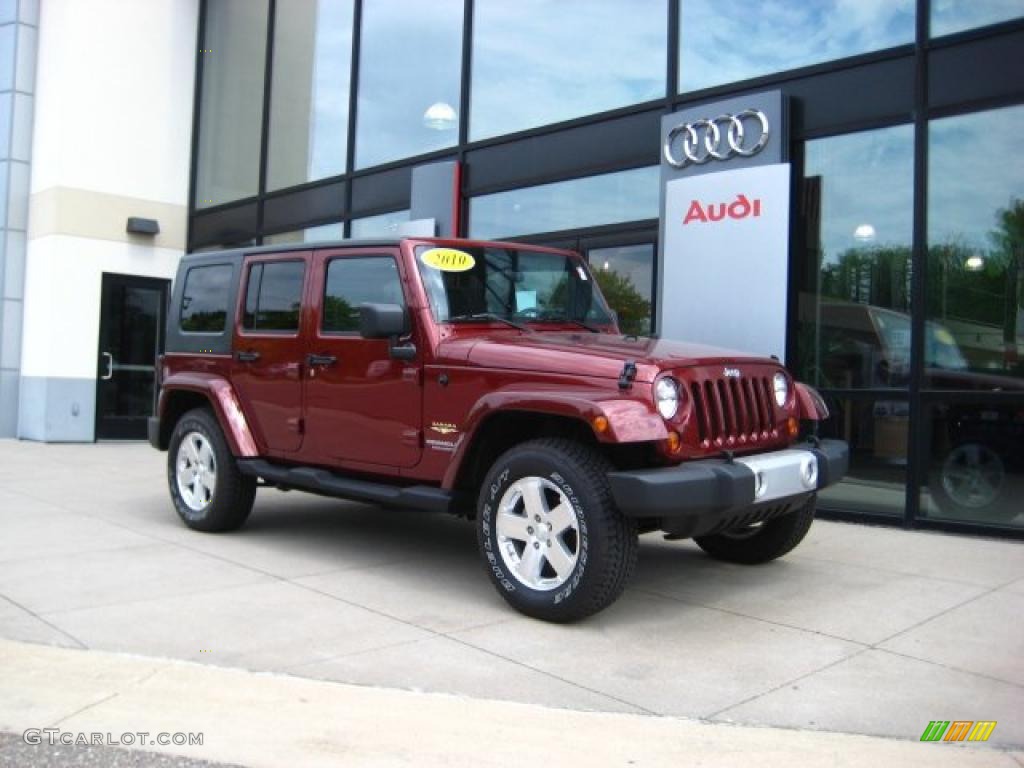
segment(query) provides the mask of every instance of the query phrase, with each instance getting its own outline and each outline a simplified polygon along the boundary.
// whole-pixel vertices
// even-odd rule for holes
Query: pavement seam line
[[[851,639],[821,631],[754,616],[728,609],[673,595],[666,594],[647,588],[626,588],[630,591],[697,607],[751,620],[757,622],[788,629],[804,633],[817,635],[827,638],[837,640],[866,648],[870,648],[872,644],[861,641]]]
[[[1024,684],[1017,683],[990,675],[927,659],[923,659],[904,653],[883,648],[874,648],[870,650],[893,655],[931,665],[959,673],[968,675],[984,679],[1017,688],[1024,689]]]
[[[873,644],[872,647],[877,648],[882,644],[890,641],[939,618],[951,612],[987,596],[1001,589],[1005,584],[995,587],[989,588],[982,592],[942,610],[937,613],[883,639]]]
[[[946,577],[926,575],[903,570],[838,560],[834,560],[794,551],[791,556],[795,558],[832,565],[836,564],[852,568],[862,568],[875,571],[880,573],[927,579],[983,589],[988,589],[990,585]]]
[[[715,711],[705,716],[709,721],[730,710],[751,702],[787,687],[804,679],[824,671],[832,667],[848,661],[872,649],[862,648],[849,655],[829,663],[821,667],[798,676],[772,688]]]
[[[120,695],[120,691],[116,691],[98,700],[88,704],[71,713],[60,718],[52,723],[50,727],[54,728],[73,717],[113,699]]]
[[[0,597],[45,625],[56,631],[62,635],[70,639],[83,650],[89,650],[89,647],[83,642],[65,630],[26,607],[4,594],[0,593]]]
[[[646,715],[661,717],[667,716],[606,692],[599,691],[564,678],[556,674],[532,666],[528,664],[476,645],[459,637],[449,636],[451,640],[464,646],[484,653],[512,664],[564,683],[570,686],[633,708]],[[571,709],[564,707],[554,707],[558,709]],[[572,709],[570,711],[586,711]]]

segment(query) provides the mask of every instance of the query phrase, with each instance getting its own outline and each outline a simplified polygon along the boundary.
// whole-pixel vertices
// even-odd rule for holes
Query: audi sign
[[[701,165],[713,159],[723,161],[735,156],[752,157],[762,150],[767,144],[771,134],[768,118],[764,112],[758,109],[746,109],[736,114],[723,114],[710,119],[701,119],[676,125],[668,132],[663,145],[663,155],[666,162],[674,168],[682,169],[689,164]],[[751,129],[744,128],[746,123]]]

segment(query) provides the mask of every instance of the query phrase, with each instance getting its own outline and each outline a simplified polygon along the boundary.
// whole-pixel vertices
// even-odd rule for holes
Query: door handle
[[[111,380],[113,377],[113,357],[111,353],[107,352],[100,353],[106,358],[107,367],[107,371],[105,375],[100,378],[103,380]]]
[[[240,351],[236,353],[236,359],[241,362],[256,362],[260,357],[259,352],[253,351]]]
[[[337,361],[337,357],[333,355],[313,354],[309,354],[307,358],[307,362],[309,366],[329,366],[334,365]]]

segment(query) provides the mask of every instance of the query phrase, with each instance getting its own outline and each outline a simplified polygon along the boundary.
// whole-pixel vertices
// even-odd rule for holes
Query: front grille
[[[705,446],[738,446],[777,436],[777,431],[773,422],[773,394],[769,377],[735,377],[710,378],[690,383],[690,392],[694,402],[698,432],[701,443]]]

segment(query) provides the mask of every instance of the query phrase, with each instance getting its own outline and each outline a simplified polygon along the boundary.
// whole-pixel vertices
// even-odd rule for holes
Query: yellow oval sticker
[[[438,270],[448,272],[463,272],[472,269],[475,265],[475,260],[472,255],[460,250],[448,248],[431,248],[421,253],[420,260],[426,265]]]

